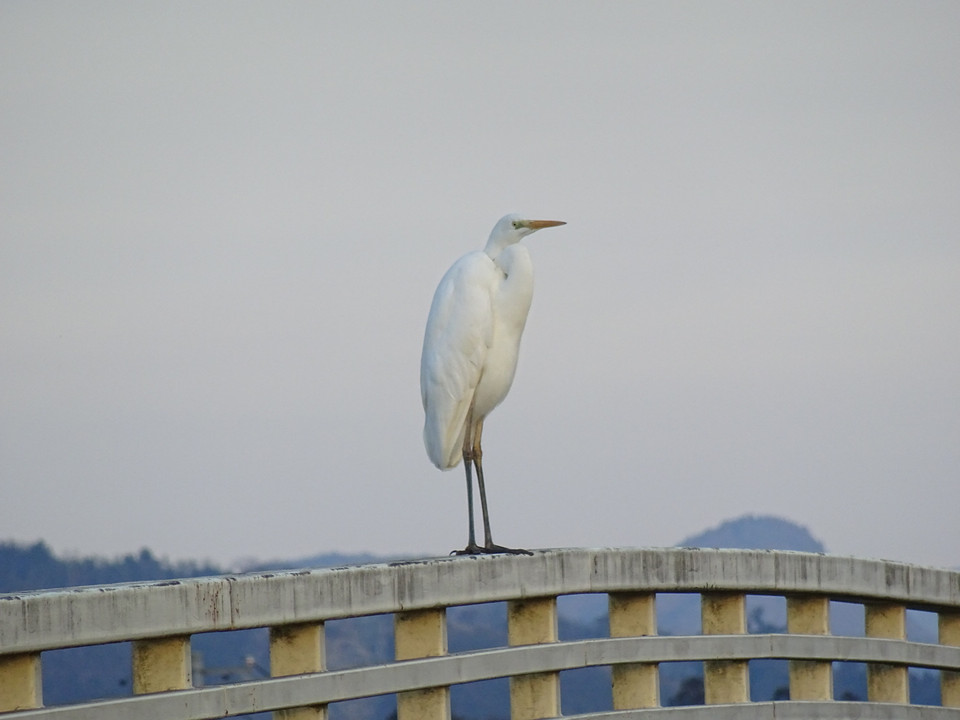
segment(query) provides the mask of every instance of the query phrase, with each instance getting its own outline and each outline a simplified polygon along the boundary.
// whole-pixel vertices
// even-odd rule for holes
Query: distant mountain
[[[9,593],[43,589],[142,581],[149,581],[223,574],[224,569],[210,563],[184,562],[172,563],[164,559],[158,559],[147,549],[115,559],[96,557],[63,558],[55,556],[46,543],[38,542],[31,545],[21,545],[11,542],[0,542],[0,593]]]
[[[785,519],[772,516],[745,515],[739,518],[725,521],[718,526],[687,538],[678,543],[677,547],[755,549],[764,550],[784,550],[823,553],[827,550],[820,541],[813,537],[807,528]]]

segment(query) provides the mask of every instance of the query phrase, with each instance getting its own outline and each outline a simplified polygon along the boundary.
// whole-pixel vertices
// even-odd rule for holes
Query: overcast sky
[[[482,247],[495,221],[508,211],[569,223],[527,238],[538,277],[514,389],[484,425],[484,460],[495,540],[515,546],[661,546],[744,513],[776,514],[805,525],[834,552],[949,566],[960,564],[960,8],[957,2],[815,3],[488,3],[6,2],[0,5],[0,540],[46,540],[58,552],[116,555],[146,547],[171,558],[299,557],[326,551],[441,554],[466,543],[463,468],[440,473],[423,449],[418,361],[433,288],[456,257]]]

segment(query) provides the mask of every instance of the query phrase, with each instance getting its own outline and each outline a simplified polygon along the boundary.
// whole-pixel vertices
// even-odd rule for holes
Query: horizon
[[[693,533],[663,548],[743,549],[766,550],[784,550],[792,552],[811,552],[837,556],[808,527],[785,516],[761,515],[748,513],[723,520],[718,524]],[[268,568],[273,568],[279,563],[299,563],[296,567],[313,567],[312,561],[325,558],[338,558],[337,565],[344,561],[353,564],[379,563],[398,559],[415,560],[446,557],[446,554],[411,553],[385,554],[366,551],[344,551],[332,549],[295,557],[269,557],[253,555],[235,558],[225,563],[199,556],[173,558],[155,553],[150,547],[145,546],[111,555],[90,554],[79,551],[59,551],[41,538],[30,541],[22,541],[0,538],[0,545],[9,544],[24,548],[39,544],[48,549],[55,558],[64,561],[89,560],[100,560],[115,562],[131,557],[136,557],[145,552],[159,562],[169,565],[183,564],[210,565],[223,572],[258,572]],[[703,545],[698,543],[704,536],[736,530],[741,533],[745,525],[754,525],[749,529],[755,531],[757,523],[766,526],[775,525],[777,533],[786,528],[792,532],[797,531],[820,549],[803,550],[767,544],[761,546],[760,540],[748,544]],[[960,562],[952,565],[938,566],[947,569],[960,569]],[[530,548],[535,551],[556,550],[561,548]],[[861,558],[895,562],[887,558]],[[653,546],[619,546],[627,548],[657,547]],[[316,567],[329,567],[325,564]]]

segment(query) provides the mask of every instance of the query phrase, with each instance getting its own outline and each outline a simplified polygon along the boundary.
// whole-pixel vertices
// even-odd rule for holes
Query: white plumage
[[[467,479],[469,523],[469,541],[464,553],[509,551],[491,540],[482,470],[480,442],[484,418],[504,399],[512,384],[516,369],[520,342],[533,295],[533,271],[529,251],[518,241],[535,230],[565,224],[559,221],[528,220],[516,215],[507,215],[496,224],[484,249],[463,256],[453,264],[440,281],[434,296],[427,323],[421,360],[421,394],[425,413],[424,440],[428,456],[440,470],[455,467],[463,458]],[[485,542],[483,547],[477,546],[474,536],[471,463],[476,466],[484,520]]]

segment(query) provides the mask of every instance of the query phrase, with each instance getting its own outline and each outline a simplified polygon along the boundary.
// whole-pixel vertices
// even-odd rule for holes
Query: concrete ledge
[[[538,551],[530,556],[447,557],[413,562],[95,587],[0,596],[0,655],[119,641],[315,621],[418,609],[566,594],[636,590],[659,592],[733,591],[762,594],[817,594],[850,601],[885,601],[931,611],[960,608],[960,572],[881,561],[813,554],[740,550],[667,549],[560,549]]]
[[[960,670],[960,649],[901,641],[823,636],[764,635],[712,636],[599,639],[505,648],[393,663],[365,668],[311,674],[104,701],[77,706],[16,712],[2,716],[12,720],[119,720],[134,717],[163,718],[167,720],[191,720],[265,711],[485,680],[502,677],[629,662],[669,662],[714,659],[827,659],[881,662]],[[734,706],[742,713],[709,717],[769,717],[751,704]],[[848,717],[842,714],[804,715],[779,715],[786,704],[779,703],[778,717]],[[595,717],[614,718],[633,717],[608,712]],[[828,703],[828,707],[854,705],[849,703]],[[915,717],[902,715],[880,715],[876,717]],[[809,709],[817,703],[802,703]]]

